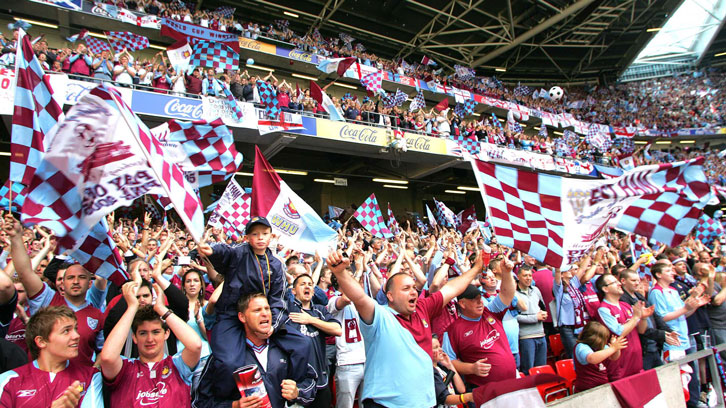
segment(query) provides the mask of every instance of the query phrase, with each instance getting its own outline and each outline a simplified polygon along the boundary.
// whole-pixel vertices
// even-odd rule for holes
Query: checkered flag
[[[633,140],[628,137],[623,136],[619,137],[616,137],[612,143],[612,147],[618,149],[622,154],[627,155],[631,155],[635,150],[635,145]]]
[[[564,216],[563,209],[574,204],[568,195],[572,192],[592,198],[605,187],[612,185],[613,180],[583,181],[476,160],[472,162],[474,173],[482,190],[481,194],[489,213],[499,244],[522,251],[551,266],[557,267],[574,262],[586,254],[589,248],[573,245],[573,241],[565,242],[565,234],[577,234],[576,242],[594,244],[599,233],[608,226],[647,237],[670,246],[677,246],[695,227],[704,207],[712,196],[702,167],[704,161],[702,157],[691,161],[645,166],[617,179],[617,184],[625,193],[616,197],[600,198],[595,203],[583,202],[585,213],[604,200],[612,204],[611,208],[622,208],[603,220]]]
[[[401,231],[400,225],[398,223],[392,211],[390,205],[390,201],[388,204],[388,221],[387,225],[390,231],[394,234],[399,234]]]
[[[428,229],[421,219],[417,214],[416,217],[415,216],[417,227],[419,228],[419,232],[423,232],[428,231]]]
[[[575,148],[576,147],[580,144],[580,137],[574,132],[570,130],[564,130],[562,139],[571,147]]]
[[[716,220],[704,213],[698,220],[698,222],[694,231],[695,238],[700,240],[703,244],[708,246],[712,245],[713,241],[724,234],[724,229],[720,221]]]
[[[571,146],[563,139],[561,138],[557,138],[554,142],[555,151],[558,155],[563,156],[569,156],[572,154],[573,150]]]
[[[74,247],[79,240],[88,233],[95,220],[118,207],[130,204],[135,199],[144,194],[163,194],[169,198],[180,217],[196,241],[202,238],[204,227],[203,207],[198,196],[178,165],[167,160],[160,142],[131,110],[116,90],[102,83],[85,94],[69,113],[76,123],[83,120],[78,126],[93,130],[97,145],[92,151],[80,149],[74,163],[82,162],[74,167],[62,154],[73,146],[76,126],[61,127],[52,144],[58,148],[43,159],[31,182],[23,208],[22,221],[28,225],[39,224],[53,230],[58,238],[58,247],[64,249]],[[102,202],[85,190],[88,185],[112,185],[114,175],[106,171],[117,170],[123,166],[124,175],[130,174],[143,177],[142,181],[125,178],[118,180],[131,184],[128,188],[104,189]],[[95,115],[104,114],[104,123],[99,123],[98,117],[88,116],[87,112],[99,112]],[[100,209],[88,207],[87,198],[94,206],[101,205]]]
[[[147,197],[149,196],[144,196],[144,209],[146,213],[150,214],[151,218],[155,220],[161,221],[162,219],[162,215],[161,213],[154,203],[153,200],[149,200]]]
[[[87,270],[95,275],[102,277],[111,281],[119,287],[131,278],[127,273],[123,262],[123,258],[115,244],[110,234],[105,218],[102,218],[100,222],[93,227],[88,235],[74,248],[68,254]]]
[[[15,105],[12,121],[10,153],[10,170],[9,179],[27,186],[31,183],[34,174],[41,162],[44,153],[52,140],[52,135],[51,131],[57,123],[63,119],[63,92],[54,92],[49,81],[34,53],[29,36],[24,35],[21,28],[19,43],[16,52],[16,86],[14,100]]]
[[[460,224],[457,220],[455,214],[442,202],[438,201],[433,197],[434,205],[434,212],[436,219],[441,226],[455,228]]]
[[[83,40],[86,44],[88,49],[94,54],[99,54],[106,50],[110,51],[111,47],[108,42],[102,40],[88,35]]]
[[[474,110],[478,103],[476,101],[472,100],[468,100],[463,103],[464,112],[468,115],[472,115],[474,112]]]
[[[516,120],[512,120],[507,122],[510,131],[514,134],[518,134],[523,132],[523,128]]]
[[[365,76],[361,79],[361,83],[365,88],[368,91],[374,94],[377,94],[383,92],[382,85],[382,81],[383,75],[382,71],[376,71],[376,72],[369,74]]]
[[[397,89],[394,98],[394,105],[396,106],[400,106],[405,102],[407,101],[408,97],[408,95],[399,89]]]
[[[235,50],[221,42],[215,42],[203,40],[192,40],[192,53],[189,65],[196,67],[205,67],[217,69],[232,70],[239,70],[239,55]]]
[[[210,217],[208,224],[214,226],[224,229],[228,236],[234,234],[243,235],[244,228],[251,218],[251,189],[247,188],[243,188],[233,179],[231,179],[217,207]]]
[[[12,212],[20,212],[24,203],[27,190],[25,186],[19,183],[8,180],[7,179],[5,183],[0,189],[0,210],[5,210],[10,209],[10,201],[12,201]]]
[[[385,108],[391,108],[395,106],[394,95],[393,95],[386,93],[385,94],[381,96],[381,101],[382,101]]]
[[[221,15],[222,17],[227,18],[232,18],[235,12],[236,12],[236,8],[235,7],[227,6],[222,6],[217,8],[214,12]]]
[[[424,96],[422,90],[419,90],[410,105],[408,110],[412,112],[419,109],[425,108],[426,105]]]
[[[588,129],[588,131],[585,139],[587,143],[596,148],[602,152],[605,152],[609,150],[612,144],[611,140],[609,135],[602,133],[597,125],[591,124]]]
[[[109,42],[113,48],[115,53],[120,53],[125,49],[130,52],[137,51],[148,48],[149,46],[149,41],[147,37],[131,33],[132,32],[121,32],[109,31],[105,33]]]
[[[237,118],[238,121],[242,121],[244,116],[243,112],[239,106],[236,99],[227,86],[224,82],[216,78],[214,78],[218,85],[222,90],[228,105]]]
[[[199,188],[229,179],[237,170],[242,165],[243,155],[237,151],[232,133],[220,118],[211,122],[202,121],[188,122],[173,120],[167,122],[169,133],[166,137],[166,141],[179,143],[186,154],[186,159],[182,162],[178,163],[185,172],[197,172],[197,184]]]
[[[498,119],[494,112],[491,113],[492,121],[492,125],[498,127],[504,134],[504,129],[501,123]]]
[[[471,155],[476,155],[480,153],[480,144],[478,140],[463,136],[464,135],[450,135],[450,138],[453,140],[463,148]]]
[[[375,194],[371,194],[355,212],[354,211],[353,217],[357,219],[363,227],[373,235],[385,239],[392,238],[393,235],[385,223],[380,209],[376,199]]]
[[[268,117],[272,120],[277,120],[281,112],[279,107],[277,98],[276,91],[272,85],[266,82],[258,80],[257,83],[258,91],[261,103],[265,106],[265,110]]]

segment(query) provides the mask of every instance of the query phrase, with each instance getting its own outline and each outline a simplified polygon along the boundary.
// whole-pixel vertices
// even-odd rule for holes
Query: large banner
[[[561,267],[578,261],[594,246],[598,238],[610,227],[648,237],[670,246],[677,246],[693,229],[712,195],[703,170],[703,157],[691,161],[639,167],[617,178],[602,180],[568,178],[471,159],[472,167],[492,224],[499,243],[526,253],[552,267]]]

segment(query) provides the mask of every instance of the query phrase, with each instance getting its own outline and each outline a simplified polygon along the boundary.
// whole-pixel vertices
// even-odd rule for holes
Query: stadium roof
[[[232,0],[205,0],[201,6],[208,9],[224,5],[237,6],[237,17],[267,23],[282,18],[289,19],[291,29],[298,33],[310,31],[317,26],[325,37],[345,32],[379,55],[389,58],[406,58],[409,62],[419,60],[425,54],[450,70],[456,64],[473,66],[481,76],[495,74],[505,81],[564,82],[589,81],[600,78],[614,79],[626,69],[655,34],[646,29],[661,26],[683,0],[384,0],[249,0],[243,2]]]

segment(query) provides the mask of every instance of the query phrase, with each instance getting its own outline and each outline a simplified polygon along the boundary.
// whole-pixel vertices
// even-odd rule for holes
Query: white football
[[[562,98],[564,94],[564,91],[558,86],[553,86],[549,91],[549,95],[550,99],[554,100],[558,100]]]

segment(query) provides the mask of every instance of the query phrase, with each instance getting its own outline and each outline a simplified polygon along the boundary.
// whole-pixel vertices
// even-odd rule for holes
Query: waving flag
[[[424,96],[422,91],[419,89],[416,96],[414,98],[409,107],[409,111],[413,112],[419,109],[425,108],[426,105]]]
[[[317,251],[324,257],[337,246],[337,233],[325,223],[311,207],[294,192],[280,177],[263,156],[258,147],[255,145],[255,157],[251,207],[251,216],[265,216],[269,221],[273,230],[279,237],[279,243],[302,253],[313,254]]]
[[[243,156],[237,151],[232,133],[220,118],[211,122],[203,121],[187,122],[176,120],[171,120],[151,130],[152,134],[160,141],[166,158],[171,162],[179,166],[185,173],[186,178],[196,189],[229,179],[242,164]]]
[[[376,72],[369,74],[365,76],[361,79],[361,83],[365,88],[368,91],[374,94],[377,94],[383,92],[382,85],[382,80],[383,76],[382,71],[376,71]]]
[[[74,43],[79,40],[84,40],[89,30],[85,29],[81,29],[77,34],[67,37],[66,38],[68,42]]]
[[[396,106],[400,106],[405,102],[408,100],[408,95],[404,92],[399,89],[397,89],[394,98],[394,105]]]
[[[476,138],[472,138],[466,137],[462,135],[450,135],[450,138],[458,144],[470,154],[472,155],[476,155],[480,153],[480,142]],[[460,155],[463,156],[463,154]]]
[[[251,199],[251,189],[247,188],[243,188],[232,178],[229,182],[215,209],[209,219],[208,225],[217,227],[223,229],[227,236],[242,236],[246,225],[250,221]]]
[[[624,155],[631,155],[635,150],[635,145],[633,140],[629,137],[619,136],[621,137],[616,137],[612,144],[612,148],[616,148]]]
[[[220,6],[215,9],[214,12],[221,15],[222,17],[227,18],[232,18],[235,12],[236,12],[236,8],[235,7],[227,6]]]
[[[234,113],[236,118],[238,122],[243,120],[244,114],[237,102],[237,100],[231,92],[228,86],[222,81],[215,77],[212,77],[216,82],[220,89],[221,89],[224,96],[227,104],[230,108],[230,110]]]
[[[548,137],[548,133],[547,128],[544,124],[541,124],[540,131],[539,129],[538,136],[543,137]]]
[[[461,79],[464,80],[468,80],[474,78],[476,74],[473,68],[466,67],[459,65],[454,65],[456,75]]]
[[[580,139],[578,135],[574,132],[570,130],[564,130],[562,138],[570,147],[576,148],[580,143]]]
[[[421,63],[423,65],[432,66],[436,66],[437,64],[435,61],[424,55],[422,58]]]
[[[387,225],[389,229],[393,234],[397,234],[400,233],[401,229],[391,209],[390,203],[388,203],[388,211],[387,216],[388,214],[388,220]]]
[[[128,32],[123,32],[109,31],[105,33],[109,42],[116,53],[120,53],[125,49],[130,52],[142,50],[149,47],[149,41],[147,37]]]
[[[281,112],[277,98],[276,90],[268,83],[263,81],[257,80],[257,87],[261,103],[264,105],[266,114],[272,120],[276,120]]]
[[[181,43],[177,43],[168,47],[166,51],[171,65],[176,71],[181,72],[186,72],[189,66],[191,60],[192,50],[191,46],[186,41]]]
[[[459,223],[457,221],[453,211],[448,208],[444,203],[433,198],[434,204],[434,213],[436,217],[437,222],[441,225],[445,227],[451,227],[453,228],[458,227]]]
[[[371,194],[354,213],[353,217],[357,219],[364,228],[370,232],[374,236],[386,239],[394,237],[393,235],[385,223],[379,206],[376,199],[375,194]]]
[[[343,114],[339,107],[337,107],[325,92],[318,86],[316,82],[311,80],[310,83],[310,95],[330,116],[330,120],[341,121],[346,121]]]
[[[5,184],[0,189],[0,210],[9,210],[13,212],[20,212],[26,196],[27,190],[25,186],[19,183],[14,182],[10,180],[6,180]],[[10,202],[12,202],[12,210],[10,207]]]
[[[499,243],[526,253],[553,267],[574,263],[588,252],[606,228],[611,227],[645,236],[670,246],[677,246],[693,229],[712,195],[703,170],[703,157],[688,161],[640,167],[617,179],[601,180],[567,178],[475,160],[470,160]]]
[[[605,152],[609,150],[612,144],[611,140],[609,135],[602,133],[597,125],[591,124],[588,129],[585,141],[602,152]]]
[[[422,233],[428,230],[428,229],[425,225],[421,219],[417,214],[415,217],[417,226],[420,232]]]
[[[189,65],[197,67],[204,67],[228,70],[239,70],[239,54],[232,48],[224,44],[225,43],[203,40],[196,40],[192,42],[192,53]]]
[[[437,226],[438,224],[435,217],[431,211],[427,204],[425,204],[427,215],[427,217],[429,221],[430,226],[433,228]]]
[[[346,58],[339,58],[327,59],[323,60],[317,65],[317,69],[325,73],[331,73],[335,72],[339,76],[344,76],[346,71],[350,66],[356,62],[356,57],[348,57]]]
[[[512,121],[508,121],[508,125],[509,129],[512,133],[513,134],[518,134],[523,132],[523,129],[521,125],[515,120],[510,120]]]
[[[111,47],[108,42],[91,36],[85,36],[84,41],[91,52],[95,54],[99,54],[106,50],[111,50]]]
[[[710,246],[716,238],[717,239],[724,234],[724,229],[721,222],[711,217],[704,213],[698,220],[697,226],[694,231],[695,238],[700,240],[705,245]]]
[[[59,237],[58,246],[66,249],[71,248],[81,241],[104,216],[118,207],[131,205],[135,199],[145,194],[158,194],[169,198],[183,222],[196,240],[202,239],[204,225],[203,208],[198,197],[179,166],[168,161],[159,142],[124,102],[117,91],[102,83],[83,96],[71,110],[60,126],[49,148],[31,181],[23,208],[22,221],[27,224],[37,224],[49,228]]]
[[[344,211],[344,209],[336,206],[329,205],[328,208],[329,212],[329,216],[331,219],[338,218]]]
[[[436,105],[434,107],[435,111],[442,112],[448,109],[449,109],[449,103],[448,99],[445,95],[442,100]]]
[[[29,37],[19,28],[19,44],[16,51],[16,84],[14,100],[14,111],[12,119],[10,156],[10,170],[9,179],[26,185],[30,184],[34,174],[53,138],[52,130],[63,117],[63,101],[64,97],[62,92],[54,92],[49,80],[35,55]]]
[[[102,218],[90,231],[88,235],[73,248],[70,250],[69,255],[91,273],[109,280],[120,287],[130,278],[126,271],[122,257],[111,236],[105,218]]]
[[[467,233],[471,228],[477,226],[476,212],[474,204],[472,206],[464,210],[460,213],[458,230],[463,234]]]

